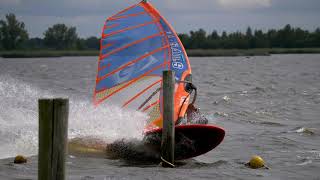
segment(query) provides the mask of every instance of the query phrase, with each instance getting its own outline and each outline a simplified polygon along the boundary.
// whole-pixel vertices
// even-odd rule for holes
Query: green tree
[[[207,41],[206,43],[207,38],[206,35],[206,31],[202,29],[197,30],[199,31],[190,31],[191,37],[190,35],[191,43],[190,41],[191,45],[190,48],[194,49],[197,48],[206,48],[207,46]]]
[[[29,49],[43,49],[45,48],[44,44],[43,39],[37,37],[35,38],[31,38],[26,42],[25,46]]]
[[[280,47],[281,42],[279,41],[278,36],[278,31],[273,29],[270,30],[269,29],[266,35],[269,41],[270,45],[270,47]]]
[[[86,46],[85,41],[86,40],[82,38],[78,38],[76,42],[76,47],[74,47],[78,50],[83,50],[88,49]]]
[[[96,37],[92,36],[88,38],[85,40],[85,45],[87,49],[99,49],[100,45],[100,39],[99,39]]]
[[[209,48],[215,49],[218,48],[219,40],[220,38],[216,30],[215,30],[209,35],[208,35],[207,39],[208,43],[207,41],[208,45],[208,49]]]
[[[3,37],[1,29],[0,30],[0,50],[4,49],[3,48],[2,41]]]
[[[320,28],[317,28],[313,34],[312,42],[313,41],[315,42],[311,45],[314,47],[320,47]]]
[[[11,50],[21,48],[21,46],[27,39],[28,41],[28,34],[25,28],[25,24],[23,22],[19,22],[14,14],[10,13],[5,16],[5,20],[0,20],[0,40],[3,48],[7,50]]]
[[[296,28],[295,30],[294,28],[293,40],[294,41],[292,46],[298,48],[302,48],[308,46],[306,43],[308,39],[308,36],[309,32],[307,31],[305,31],[300,28]]]
[[[222,39],[226,39],[227,37],[227,33],[228,32],[224,31],[222,33]]]
[[[254,40],[252,31],[251,27],[248,27],[246,31],[246,38],[245,36],[247,43],[247,48],[253,48],[254,44]]]
[[[254,38],[253,45],[254,43],[254,48],[267,48],[269,45],[269,43],[267,39],[265,34],[261,31],[263,30],[255,30],[254,34]]]
[[[252,31],[251,27],[248,27],[246,31],[246,37],[251,38],[252,38],[253,34],[252,36]]]
[[[284,28],[278,31],[278,38],[280,42],[280,47],[288,48],[292,48],[294,43],[294,38],[293,40],[294,34],[294,29],[289,25],[291,24],[287,24]]]
[[[186,49],[189,49],[190,47],[191,41],[190,43],[190,38],[188,34],[183,34],[185,33],[181,34],[178,34],[179,38]]]
[[[100,39],[99,39],[96,37],[92,36],[86,39],[80,38],[77,41],[76,45],[76,49],[81,50],[87,49],[92,50],[99,50],[100,46]]]
[[[72,49],[76,48],[78,39],[78,36],[76,32],[76,28],[74,27],[68,27],[64,24],[56,24],[51,27],[48,28],[44,33],[44,42],[49,48],[60,49],[58,50],[65,49]]]

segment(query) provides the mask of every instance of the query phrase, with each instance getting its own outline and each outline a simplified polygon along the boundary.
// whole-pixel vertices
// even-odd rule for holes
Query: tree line
[[[224,30],[220,36],[215,30],[211,34],[207,34],[202,28],[196,31],[192,31],[188,34],[179,34],[179,36],[184,45],[186,49],[240,49],[263,48],[303,48],[320,47],[320,28],[318,28],[312,32],[298,28],[293,28],[289,24],[279,30],[273,29],[268,30],[266,33],[261,30],[252,30],[249,26],[244,34],[239,31],[228,34]]]
[[[253,30],[249,26],[245,33],[239,31],[231,33],[224,31],[220,34],[216,31],[209,33],[202,29],[194,31],[190,31],[190,33],[179,34],[179,36],[186,49],[240,49],[263,48],[301,48],[320,47],[320,28],[318,28],[313,32],[299,28],[291,27],[289,24],[279,30],[271,29],[266,32],[259,30]],[[15,14],[7,14],[4,20],[0,20],[0,50],[35,49],[75,50],[98,50],[100,45],[100,39],[96,37],[92,36],[88,38],[80,38],[76,31],[76,27],[69,27],[64,24],[56,24],[50,27],[43,33],[44,37],[42,38],[29,38],[29,36],[24,23],[17,20]]]
[[[100,44],[100,40],[96,37],[92,36],[88,38],[80,38],[76,31],[76,27],[68,26],[64,24],[55,24],[47,29],[43,34],[45,38],[40,38],[38,37],[30,39],[24,23],[17,20],[15,14],[8,14],[5,16],[5,20],[0,20],[0,49],[7,50],[32,49],[43,49],[66,50],[95,50],[99,49]]]

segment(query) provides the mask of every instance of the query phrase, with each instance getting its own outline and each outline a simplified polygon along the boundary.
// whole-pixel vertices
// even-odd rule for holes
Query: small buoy
[[[249,162],[249,163],[246,164],[251,168],[255,169],[265,167],[265,163],[264,161],[260,156],[254,155]]]
[[[20,155],[17,155],[14,160],[14,163],[18,164],[22,164],[27,162],[27,160],[24,156]]]

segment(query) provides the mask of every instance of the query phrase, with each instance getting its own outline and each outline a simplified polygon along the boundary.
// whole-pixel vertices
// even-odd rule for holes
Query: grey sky
[[[305,29],[312,30],[320,26],[320,0],[149,0],[173,26],[177,32],[181,33],[202,28],[209,32],[213,30],[233,32],[239,30],[243,31],[249,26],[260,29],[281,28],[286,24],[290,24],[296,27],[301,27]],[[78,34],[82,37],[87,37],[92,35],[99,36],[105,18],[131,5],[139,2],[139,0],[0,0],[0,17],[3,18],[5,14],[10,12],[16,14],[19,20],[24,21],[31,37],[41,36],[46,29],[56,23],[65,23],[68,25],[76,26]]]

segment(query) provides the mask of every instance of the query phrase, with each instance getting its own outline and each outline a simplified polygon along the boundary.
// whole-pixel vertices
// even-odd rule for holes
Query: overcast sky
[[[149,0],[172,25],[178,33],[184,33],[201,28],[209,32],[213,30],[232,32],[239,30],[244,32],[247,26],[254,28],[266,30],[272,28],[280,29],[286,24],[290,24],[295,27],[300,27],[313,31],[316,27],[320,27],[320,0]],[[15,13],[18,19],[24,21],[31,37],[42,37],[44,31],[50,26],[56,23],[65,23],[68,25],[76,26],[78,34],[82,37],[95,36],[100,36],[103,23],[106,18],[129,6],[139,2],[139,0],[0,0],[0,16],[3,20],[5,13]]]

